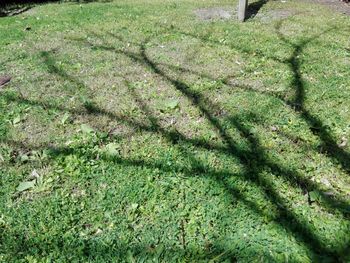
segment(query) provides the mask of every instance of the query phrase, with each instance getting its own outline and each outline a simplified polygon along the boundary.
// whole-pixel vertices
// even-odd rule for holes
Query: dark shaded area
[[[261,8],[269,1],[267,0],[259,0],[259,1],[248,4],[247,10],[246,19],[254,18],[258,13]]]
[[[65,1],[59,0],[28,0],[30,1],[24,0],[1,0],[0,2],[0,6],[8,6],[16,4],[18,5],[33,4],[41,4],[53,2],[72,2],[85,3],[99,1],[97,0],[63,0]],[[99,0],[102,2],[107,2],[110,0]]]
[[[12,6],[12,5],[10,6],[0,7],[0,17],[11,16],[18,15],[23,13],[31,9],[31,6],[24,6],[26,7],[18,6]]]
[[[36,5],[44,4],[49,3],[61,3],[65,2],[80,3],[101,2],[109,2],[112,0],[63,0],[65,1],[59,0],[28,0],[30,1],[24,0],[0,0],[0,17],[13,16],[18,15],[27,11],[34,7]]]
[[[85,88],[85,84],[76,78],[67,74],[65,70],[56,65],[56,61],[53,56],[54,52],[50,52],[44,51],[40,53],[40,55],[43,59],[45,66],[46,64],[47,70],[48,72],[55,75],[60,77],[63,80],[67,80],[72,83],[74,83],[74,87],[81,89]]]
[[[220,246],[216,245],[208,247],[207,251],[203,252],[194,248],[188,248],[184,249],[179,247],[166,248],[160,244],[138,243],[140,244],[121,244],[118,238],[113,239],[108,242],[104,242],[98,238],[92,239],[85,239],[78,236],[71,238],[66,238],[61,235],[48,237],[45,245],[45,249],[42,249],[43,244],[32,238],[29,238],[23,234],[19,234],[9,237],[0,228],[0,234],[4,234],[5,236],[0,236],[0,238],[6,238],[16,239],[16,245],[13,247],[12,260],[22,258],[18,255],[32,255],[39,252],[42,255],[47,255],[49,251],[53,251],[59,247],[62,251],[66,251],[65,259],[70,261],[101,262],[145,262],[138,259],[148,260],[146,262],[183,262],[184,259],[191,260],[198,260],[206,262],[221,262],[225,260],[230,260],[224,262],[237,262],[236,257],[232,252],[226,250]]]

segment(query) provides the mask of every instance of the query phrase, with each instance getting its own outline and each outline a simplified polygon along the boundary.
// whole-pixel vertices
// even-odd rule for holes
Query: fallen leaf
[[[331,187],[332,186],[330,182],[327,180],[329,179],[323,178],[320,180],[321,183],[328,187]]]
[[[16,188],[17,192],[22,192],[30,189],[34,187],[35,185],[35,180],[31,180],[33,181],[27,181],[20,183],[18,187]]]
[[[340,144],[338,146],[342,148],[345,147],[346,147],[348,141],[347,138],[343,137],[342,136]]]
[[[95,233],[95,235],[98,235],[102,233],[103,231],[102,230],[98,228]]]
[[[61,124],[63,125],[67,123],[69,121],[70,117],[71,116],[67,113],[65,113],[61,120]]]
[[[20,116],[16,116],[13,120],[13,124],[17,124],[21,121],[21,117]]]
[[[320,196],[319,192],[315,191],[310,191],[312,192],[309,192],[310,201],[313,202],[319,199],[320,197]]]
[[[325,191],[327,192],[322,192],[324,196],[333,196],[336,194],[332,191]]]
[[[134,204],[131,204],[130,208],[131,206],[131,210],[136,210],[137,209],[139,205],[136,203],[132,203]]]
[[[22,154],[20,157],[20,161],[23,162],[25,162],[29,160],[29,158],[27,154]]]
[[[115,156],[118,155],[119,151],[118,153],[118,146],[119,148],[118,144],[114,143],[110,143],[108,144],[104,147],[104,151],[107,155],[111,156]]]
[[[94,131],[94,129],[90,127],[90,126],[86,124],[82,124],[81,127],[81,131],[84,133],[93,133]]]
[[[36,170],[35,168],[31,173],[30,176],[32,178],[39,178],[40,177],[37,171]]]
[[[172,110],[178,107],[179,105],[179,101],[175,99],[171,100],[167,101],[169,102],[166,102],[165,106],[167,106],[165,107]]]

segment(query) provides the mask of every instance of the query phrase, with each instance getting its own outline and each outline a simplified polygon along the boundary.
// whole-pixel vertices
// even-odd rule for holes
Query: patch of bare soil
[[[273,20],[284,19],[294,15],[297,12],[294,10],[282,9],[278,9],[276,10],[272,10],[265,12],[258,13],[255,17],[261,20],[262,21],[269,21]]]
[[[214,7],[212,8],[203,8],[195,10],[194,12],[198,19],[203,20],[217,20],[221,19],[226,20],[232,18],[232,17],[235,13],[235,11],[231,9],[222,7]]]
[[[232,9],[221,7],[216,7],[212,8],[203,8],[195,10],[194,12],[198,19],[206,21],[207,20],[221,20],[219,19],[225,20],[233,18],[237,14],[237,10],[236,9]],[[250,10],[250,13],[249,10],[249,6],[248,9],[247,19],[255,17],[262,20],[263,21],[269,21],[273,20],[286,18],[295,14],[296,12],[293,10],[283,10],[285,9],[277,10],[273,10],[266,12],[258,12],[258,10]]]
[[[350,3],[346,3],[342,1],[338,0],[307,0],[307,1],[318,4],[327,6],[332,9],[343,14],[348,15],[350,16]]]
[[[6,84],[10,82],[11,78],[10,76],[0,76],[0,88]]]

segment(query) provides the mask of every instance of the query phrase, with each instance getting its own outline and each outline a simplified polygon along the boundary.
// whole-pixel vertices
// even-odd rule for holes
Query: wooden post
[[[238,11],[238,19],[240,22],[244,22],[246,16],[246,12],[248,1],[249,0],[239,0]]]

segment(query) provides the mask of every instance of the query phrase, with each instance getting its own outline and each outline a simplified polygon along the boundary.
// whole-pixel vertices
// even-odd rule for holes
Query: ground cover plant
[[[350,42],[349,17],[310,2],[278,1],[253,3],[248,20],[240,24],[234,19],[236,2],[227,0],[195,1],[126,0],[104,3],[71,3],[38,5],[16,16],[0,18],[0,75],[12,76],[11,81],[0,89],[0,262],[350,262],[350,151],[348,142],[350,134]]]

